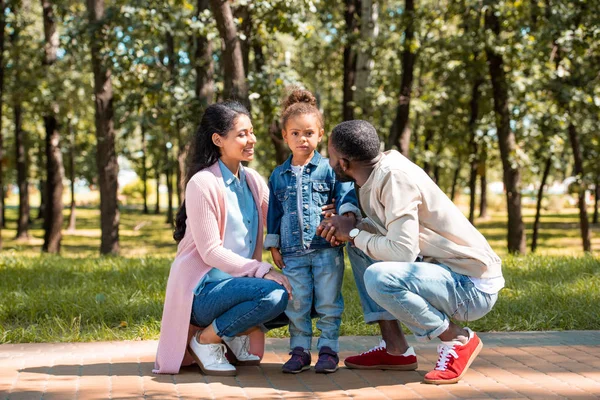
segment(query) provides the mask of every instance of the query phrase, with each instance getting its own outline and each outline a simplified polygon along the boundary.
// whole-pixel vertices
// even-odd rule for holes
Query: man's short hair
[[[380,151],[380,141],[375,128],[369,122],[362,120],[350,120],[338,124],[331,132],[330,140],[335,149],[345,158],[349,160],[364,161],[369,161],[377,157]]]

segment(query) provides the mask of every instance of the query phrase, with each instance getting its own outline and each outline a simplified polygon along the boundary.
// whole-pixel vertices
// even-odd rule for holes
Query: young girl
[[[314,295],[314,303],[319,319],[316,326],[322,332],[318,341],[319,357],[314,370],[321,373],[335,372],[339,361],[338,354],[339,348],[338,341],[343,305],[341,291],[344,269],[343,247],[333,247],[327,241],[316,234],[316,230],[322,218],[322,207],[333,202],[339,215],[349,212],[359,213],[353,186],[337,181],[328,161],[315,150],[324,135],[322,115],[317,108],[314,96],[306,90],[294,89],[284,101],[282,116],[282,136],[293,154],[285,162],[274,170],[269,180],[270,195],[267,222],[268,233],[265,240],[265,248],[270,249],[275,263],[289,280],[294,295],[285,312],[289,319],[291,358],[281,367],[284,373],[297,373],[310,369],[312,333],[311,310]]]

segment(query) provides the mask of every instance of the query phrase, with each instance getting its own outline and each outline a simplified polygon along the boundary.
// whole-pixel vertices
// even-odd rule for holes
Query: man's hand
[[[345,242],[351,240],[348,233],[356,226],[356,219],[353,214],[350,216],[335,216],[323,219],[323,220],[317,229],[317,234],[329,241],[332,245],[336,245],[336,242]]]
[[[277,267],[283,270],[285,267],[282,257],[281,253],[280,253],[279,249],[271,247],[270,249],[273,260],[273,261]]]
[[[329,218],[336,215],[335,212],[336,211],[335,206],[335,199],[333,199],[331,204],[327,204],[320,209],[322,209],[322,213],[321,213],[324,217],[325,218]]]
[[[293,297],[292,294],[292,289],[287,278],[282,274],[279,272],[272,270],[263,276],[263,279],[266,279],[271,280],[283,286],[288,292],[288,296],[291,301]]]

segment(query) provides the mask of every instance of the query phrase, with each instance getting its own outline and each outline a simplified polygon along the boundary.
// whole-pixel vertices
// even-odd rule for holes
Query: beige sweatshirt
[[[454,271],[464,275],[479,278],[493,278],[502,276],[501,261],[484,238],[462,213],[422,169],[394,150],[385,153],[375,167],[366,183],[361,187],[356,187],[361,207],[366,216],[357,226],[361,231],[354,241],[355,245],[372,258],[383,261],[414,261],[418,255],[424,256],[424,261],[437,261],[446,265]]]

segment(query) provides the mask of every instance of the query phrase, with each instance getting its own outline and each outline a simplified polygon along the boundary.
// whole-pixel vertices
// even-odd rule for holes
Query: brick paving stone
[[[281,374],[281,365],[288,359],[289,339],[268,339],[265,356],[260,367],[239,367],[237,377],[215,377],[202,375],[197,366],[184,367],[178,375],[153,375],[152,371],[157,341],[35,344],[0,344],[0,400],[27,399],[159,399],[341,399],[355,398],[376,399],[412,399],[433,398],[490,399],[526,398],[537,399],[566,398],[600,398],[600,331],[573,331],[569,332],[527,332],[481,333],[484,348],[462,381],[455,385],[436,386],[423,384],[421,379],[437,362],[436,342],[418,343],[409,338],[417,353],[420,366],[417,371],[390,371],[350,370],[342,366],[335,374],[315,374],[314,369],[297,375]],[[340,342],[340,359],[377,346],[380,339],[376,337],[341,337]]]

